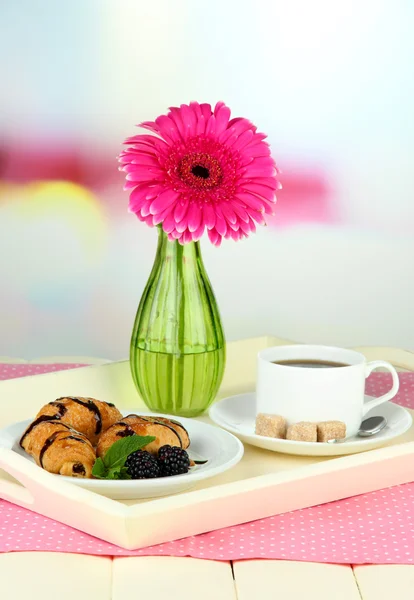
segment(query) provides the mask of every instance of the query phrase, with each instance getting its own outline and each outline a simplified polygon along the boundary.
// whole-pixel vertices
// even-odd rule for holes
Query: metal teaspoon
[[[379,416],[374,416],[366,419],[362,422],[359,430],[356,435],[359,437],[370,437],[378,433],[387,426],[387,421],[385,417]],[[327,443],[339,443],[344,442],[347,438],[341,438],[339,439],[332,439],[327,441]]]

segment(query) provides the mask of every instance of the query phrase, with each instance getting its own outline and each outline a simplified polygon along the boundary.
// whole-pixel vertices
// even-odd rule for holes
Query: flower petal
[[[259,224],[261,225],[265,224],[265,220],[263,211],[259,211],[252,209],[248,209],[249,215],[251,220],[253,220]]]
[[[121,152],[119,156],[119,162],[124,163],[131,162],[138,159],[142,157],[150,157],[158,161],[161,153],[158,153],[152,148],[148,146],[143,146],[142,144],[141,149],[137,150],[134,148],[130,148],[126,151]]]
[[[188,201],[184,200],[186,201],[177,202],[174,212],[174,217],[177,223],[181,221],[183,219],[187,212],[189,204]]]
[[[201,105],[200,103],[200,108],[206,122],[207,122],[212,113],[211,105],[207,103],[202,103]]]
[[[247,121],[249,124],[251,129],[256,133],[257,127],[247,119],[242,117],[235,117],[229,121],[228,127],[232,127],[235,124],[240,122],[241,121]]]
[[[264,211],[265,205],[265,201],[260,199],[253,194],[246,192],[238,191],[236,197],[246,206],[252,208],[259,211]]]
[[[208,231],[208,236],[212,244],[217,245],[217,243],[220,237],[221,237],[217,232],[215,229],[212,229]]]
[[[136,154],[132,160],[130,161],[132,165],[143,165],[160,167],[160,163],[158,159],[155,159],[152,155],[148,154],[147,155],[141,154]]]
[[[165,210],[157,214],[153,215],[153,221],[154,225],[158,225],[164,221],[172,212],[172,208],[168,206]]]
[[[182,140],[185,140],[186,130],[183,123],[181,116],[181,112],[179,108],[175,107],[170,107],[170,111],[169,116],[174,122],[179,132],[180,136]]]
[[[196,202],[190,204],[187,214],[188,224],[188,228],[190,232],[196,231],[199,227],[202,221],[202,213],[199,206]]]
[[[203,221],[207,228],[211,230],[215,225],[216,219],[214,208],[209,203],[205,203],[203,207]]]
[[[161,115],[156,119],[156,123],[159,127],[160,133],[164,138],[173,142],[181,142],[182,140],[180,133],[178,129],[174,120],[165,115]]]
[[[182,243],[186,244],[191,242],[194,241],[193,234],[190,230],[186,230],[183,234],[181,240],[182,238]]]
[[[155,122],[149,121],[145,121],[141,123],[140,122],[139,127],[140,127],[148,130],[154,132],[152,133],[160,134],[160,130],[158,126]]]
[[[175,221],[175,227],[178,232],[183,233],[188,227],[188,215],[185,215],[180,221],[180,222]]]
[[[173,240],[174,241],[180,239],[182,235],[183,234],[174,229],[170,234]]]
[[[198,102],[192,101],[189,106],[193,111],[197,121],[202,115],[202,113],[200,105]]]
[[[202,115],[198,118],[196,128],[196,135],[199,136],[204,135],[205,133],[206,121],[204,115]]]
[[[138,182],[126,181],[124,184],[123,189],[126,191],[131,190],[129,189],[135,188],[138,184]]]
[[[222,103],[217,103],[215,109],[214,113],[216,121],[216,126],[215,130],[217,135],[219,135],[226,130],[229,120],[231,112],[229,108]]]
[[[253,220],[251,218],[250,223],[250,228],[251,232],[256,232],[256,226]],[[264,218],[262,222],[261,224],[265,223],[264,222]]]
[[[247,183],[243,189],[243,191],[253,193],[265,199],[269,202],[274,203],[276,202],[276,196],[274,190],[266,186],[260,184],[256,184],[254,179],[252,182]]]
[[[152,201],[150,212],[151,214],[155,215],[159,213],[164,211],[177,201],[180,195],[179,193],[171,189],[166,189]]]
[[[260,156],[267,156],[271,154],[271,150],[270,145],[266,142],[262,140],[258,142],[256,139],[257,134],[256,133],[251,142],[247,145],[246,151],[250,156],[254,158]]]
[[[231,146],[233,150],[235,150],[239,151],[249,144],[252,139],[254,135],[254,133],[249,129],[241,134]]]
[[[251,164],[255,167],[267,167],[271,166],[271,167],[275,168],[275,163],[272,157],[269,155],[270,156],[255,157],[253,163]]]
[[[251,231],[253,231],[251,224],[253,222],[250,218],[248,223],[242,222],[240,224],[240,230],[244,232],[247,236],[249,235]]]
[[[281,189],[281,185],[279,181],[274,177],[264,177],[262,178],[256,178],[255,177],[254,182],[258,184],[264,185],[271,188],[272,189],[276,190],[277,189]]]
[[[162,170],[154,167],[143,166],[143,167],[136,165],[134,168],[133,172],[127,173],[126,180],[131,181],[136,181],[136,182],[152,180],[163,180],[164,174]]]
[[[220,215],[219,215],[217,211],[216,216],[216,221],[215,228],[219,234],[224,236],[226,234],[227,230],[227,225],[225,219]]]
[[[245,208],[242,207],[239,203],[234,200],[231,202],[231,206],[233,210],[237,215],[237,216],[246,223],[250,222],[249,221],[249,217],[247,212]]]
[[[125,143],[132,144],[138,143],[150,145],[151,147],[168,149],[168,145],[165,141],[158,137],[153,135],[143,134],[139,134],[139,135],[128,138]]]
[[[259,165],[255,166],[253,162],[247,166],[245,171],[244,176],[249,178],[258,177],[274,177],[276,174],[276,169],[274,165],[262,166]]]
[[[145,166],[149,166],[159,168],[160,166],[158,161],[153,156],[147,155],[137,155],[126,165],[121,169],[127,172],[133,172],[139,165]]]
[[[203,223],[198,229],[193,232],[193,240],[196,241],[200,240],[205,230],[205,226]]]
[[[222,202],[219,207],[221,211],[222,214],[228,222],[233,223],[233,224],[237,222],[237,216],[236,214],[229,205],[229,203],[223,202]]]
[[[216,126],[215,116],[213,115],[211,115],[208,121],[206,126],[205,135],[212,137],[214,137]]]
[[[197,102],[190,102],[190,107],[193,111],[195,115],[196,119],[196,135],[204,135],[206,128],[206,124],[211,114],[211,107],[209,104],[205,105],[201,105]],[[209,107],[202,109],[202,106]]]
[[[235,135],[238,136],[247,130],[251,129],[251,123],[246,119],[240,119],[235,123],[231,126],[226,129],[221,135],[219,135],[218,139],[221,143],[225,143],[230,137]]]
[[[147,201],[147,197],[146,196],[147,192],[146,188],[142,189],[143,188],[135,188],[131,193],[129,199],[129,204],[128,208],[129,212],[136,213],[140,211],[142,207]]]
[[[223,101],[219,101],[217,102],[216,102],[213,113],[214,113],[215,117],[219,111],[222,107],[226,106],[224,102]]]
[[[216,135],[220,135],[220,133],[224,133],[222,132],[226,130],[229,120],[230,116],[230,110],[228,106],[222,106],[217,112],[215,115],[216,119]]]
[[[188,105],[182,104],[180,107],[181,112],[181,116],[185,130],[186,139],[189,137],[194,137],[196,134],[196,118],[194,113]]]
[[[171,211],[169,215],[165,217],[164,221],[162,222],[162,226],[163,230],[167,233],[171,233],[175,231],[176,229],[176,223],[174,218],[172,214],[172,212]]]
[[[150,207],[152,202],[152,199],[148,199],[150,200],[146,200],[146,201],[141,208],[140,212],[143,217],[146,217],[150,215],[152,216],[150,211]]]

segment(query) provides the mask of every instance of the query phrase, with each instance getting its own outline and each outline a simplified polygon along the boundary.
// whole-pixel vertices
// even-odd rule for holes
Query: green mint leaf
[[[104,466],[109,470],[112,470],[123,467],[128,456],[132,453],[144,447],[156,439],[154,436],[144,436],[132,435],[116,441],[107,451],[103,459]]]
[[[92,471],[92,475],[97,478],[104,479],[106,478],[107,474],[107,470],[103,461],[101,458],[97,458],[93,466]]]
[[[122,468],[110,471],[112,475],[112,478],[118,480],[126,480],[131,479],[131,477],[128,472],[127,468],[123,467]]]

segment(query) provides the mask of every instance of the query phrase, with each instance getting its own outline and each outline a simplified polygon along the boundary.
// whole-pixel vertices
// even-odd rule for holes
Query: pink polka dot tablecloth
[[[403,485],[277,516],[135,551],[129,551],[7,502],[0,500],[0,552],[25,551],[50,551],[112,556],[147,556],[151,555],[188,556],[213,560],[278,559],[350,564],[414,564],[414,483]],[[395,402],[414,409],[414,373],[402,373],[400,390]],[[371,376],[367,383],[367,394],[379,395],[391,387],[390,375],[379,373]],[[56,365],[28,365],[30,369],[40,372],[55,370]],[[21,377],[28,374],[23,365],[18,365],[18,371]],[[5,372],[0,364],[0,380]],[[76,365],[59,365],[68,368]],[[11,365],[5,365],[9,372]]]

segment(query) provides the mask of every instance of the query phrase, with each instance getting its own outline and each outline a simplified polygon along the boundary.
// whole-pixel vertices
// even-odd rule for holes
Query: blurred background
[[[115,359],[128,356],[130,334],[137,306],[154,259],[156,233],[127,212],[128,198],[115,160],[124,138],[138,132],[133,125],[164,113],[169,106],[195,100],[206,102],[226,101],[235,116],[246,116],[268,134],[274,156],[283,173],[276,216],[254,236],[240,243],[226,241],[217,249],[202,241],[205,264],[217,295],[228,340],[269,333],[297,341],[346,345],[392,345],[414,350],[414,126],[413,111],[414,4],[409,0],[350,0],[341,3],[330,0],[211,0],[207,3],[190,0],[1,0],[0,7],[1,94],[0,107],[0,354],[31,359],[47,355],[87,355]]]

